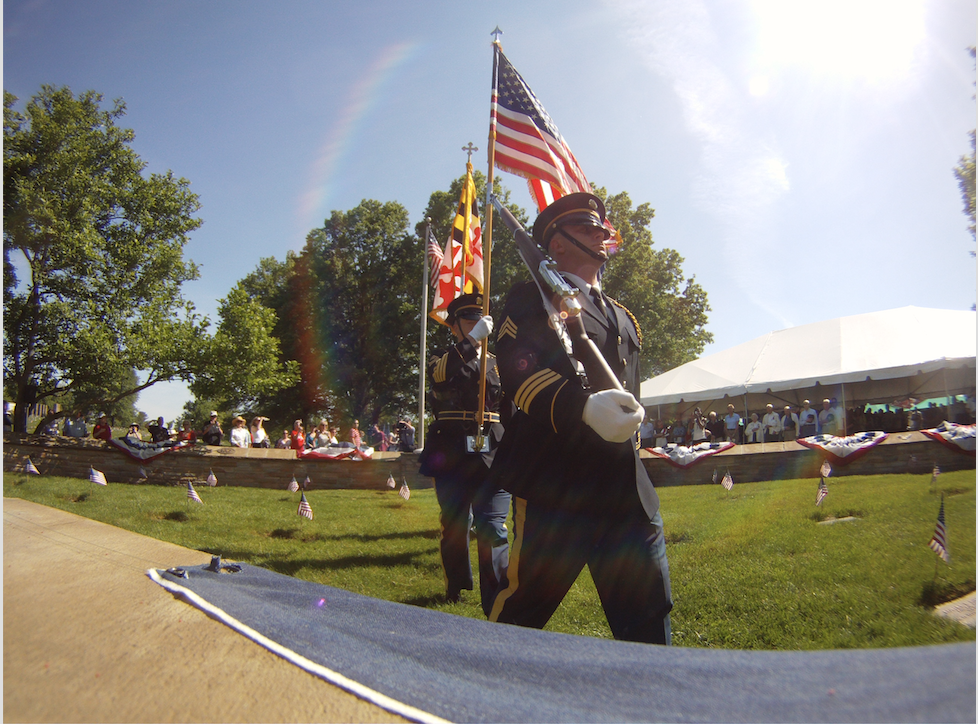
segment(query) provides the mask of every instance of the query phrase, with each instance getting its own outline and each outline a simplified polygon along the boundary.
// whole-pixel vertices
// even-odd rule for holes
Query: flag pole
[[[489,315],[489,304],[491,269],[491,258],[493,239],[493,206],[490,200],[494,183],[494,163],[496,128],[495,106],[498,89],[498,52],[501,47],[499,38],[502,32],[497,25],[492,33],[493,39],[493,60],[491,113],[488,143],[488,167],[486,189],[486,200],[484,206],[486,210],[485,231],[483,235],[483,315]],[[479,397],[476,415],[477,424],[476,445],[477,449],[481,449],[483,444],[483,428],[488,360],[488,338],[482,343],[480,361]]]
[[[423,296],[421,311],[421,322],[419,368],[419,380],[418,436],[417,445],[418,449],[423,449],[425,442],[425,426],[424,421],[425,399],[426,347],[427,322],[428,314],[428,289],[430,278],[428,251],[428,245],[431,234],[431,219],[426,217],[425,237],[422,243],[423,247],[423,278],[422,282]]]

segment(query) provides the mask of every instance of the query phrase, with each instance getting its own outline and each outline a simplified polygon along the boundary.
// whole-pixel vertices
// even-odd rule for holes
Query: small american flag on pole
[[[932,472],[931,484],[935,484],[941,472],[939,467],[935,462]]]
[[[929,543],[929,547],[943,560],[948,564],[950,558],[947,546],[946,535],[944,502],[942,494],[940,509],[934,534]]]
[[[429,228],[427,231],[427,254],[429,262],[429,282],[432,287],[437,287],[438,280],[444,254],[438,242]]]
[[[405,501],[409,500],[410,496],[410,490],[407,484],[405,479],[402,479],[402,484],[398,492],[398,493]]]
[[[718,470],[715,468],[712,475],[712,481],[714,484],[719,482],[718,479]]]
[[[187,496],[188,500],[196,503],[203,504],[203,502],[199,495],[193,486],[192,482],[188,480],[187,489]]]
[[[138,471],[139,475],[140,478],[144,479],[148,479],[148,474],[144,467],[140,466]]]
[[[820,474],[823,478],[831,476],[832,469],[830,464],[828,460],[824,460],[822,465],[820,469]]]
[[[299,485],[294,475],[288,485],[288,490],[291,492],[297,492],[299,489]]]
[[[733,480],[731,475],[728,470],[726,471],[722,480],[721,483],[724,488],[729,491],[732,490],[733,484]]]
[[[392,473],[390,473],[386,483],[388,488],[392,490],[396,488],[396,482],[394,478],[393,477]]]
[[[90,466],[89,480],[93,483],[104,486],[108,485],[106,479],[102,472],[91,467]]]
[[[212,487],[216,486],[218,482],[217,476],[213,473],[213,470],[210,470],[207,480],[208,485]]]
[[[38,475],[41,473],[28,456],[28,458],[24,469],[25,473]]]
[[[828,495],[828,491],[827,486],[825,482],[824,477],[822,477],[818,488],[815,505],[819,507],[824,498]]]
[[[309,476],[310,475],[307,475],[303,483],[303,490],[309,490],[311,487],[312,482]]]
[[[297,514],[310,520],[313,520],[313,512],[303,492],[301,497],[297,512]]]

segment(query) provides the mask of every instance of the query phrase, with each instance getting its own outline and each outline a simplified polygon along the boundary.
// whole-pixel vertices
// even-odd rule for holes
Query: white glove
[[[474,342],[481,342],[487,338],[491,333],[493,329],[493,320],[491,316],[487,315],[481,318],[474,326],[470,332],[469,335]]]
[[[620,443],[628,441],[638,430],[645,418],[645,411],[633,395],[621,390],[610,389],[591,394],[588,398],[583,409],[582,420],[606,441]]]

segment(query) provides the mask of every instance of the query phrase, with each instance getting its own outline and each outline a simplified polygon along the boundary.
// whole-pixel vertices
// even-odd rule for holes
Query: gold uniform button
[[[622,340],[621,336],[618,336],[617,341],[618,345],[620,345],[622,344]]]

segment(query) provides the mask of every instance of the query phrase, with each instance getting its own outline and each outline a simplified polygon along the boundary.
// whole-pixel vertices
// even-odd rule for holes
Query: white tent
[[[699,402],[732,402],[739,410],[761,411],[767,403],[799,405],[803,399],[810,399],[816,407],[823,398],[834,398],[849,408],[868,403],[890,403],[908,398],[922,399],[975,393],[976,351],[976,312],[954,311],[906,307],[894,310],[844,317],[773,332],[732,348],[692,361],[641,383],[640,400],[646,407],[668,408],[667,418],[684,414]]]

